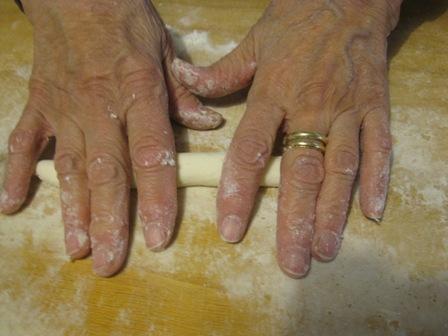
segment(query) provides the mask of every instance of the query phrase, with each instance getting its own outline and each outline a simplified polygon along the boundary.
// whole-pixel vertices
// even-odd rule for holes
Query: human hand
[[[139,197],[139,214],[143,223],[144,234],[147,246],[154,250],[161,250],[169,243],[175,223],[177,203],[176,191],[175,147],[169,112],[171,104],[171,117],[187,127],[198,129],[211,129],[220,125],[223,119],[219,114],[206,108],[175,79],[169,66],[174,58],[173,49],[164,25],[150,1],[139,0],[117,1],[76,1],[24,0],[23,4],[26,13],[34,27],[34,64],[29,86],[29,100],[19,121],[9,140],[9,154],[4,188],[0,200],[0,210],[7,215],[13,213],[21,207],[28,193],[29,183],[37,161],[50,136],[56,136],[55,164],[60,183],[62,214],[65,227],[66,252],[74,259],[82,258],[92,250],[94,271],[101,276],[109,276],[118,271],[123,264],[127,253],[129,229],[129,194],[131,173],[135,173]]]
[[[366,217],[379,222],[383,215],[389,178],[391,151],[391,138],[389,128],[389,102],[387,76],[387,37],[398,21],[400,1],[353,1],[349,0],[319,1],[274,0],[244,40],[233,52],[209,67],[196,67],[177,59],[173,63],[174,75],[193,93],[207,97],[223,96],[245,87],[253,80],[247,103],[247,109],[235,134],[225,161],[217,201],[219,230],[223,239],[229,242],[241,241],[249,222],[260,179],[268,161],[279,127],[283,124],[283,132],[289,134],[297,131],[316,132],[328,136],[329,142],[324,156],[320,151],[307,148],[286,149],[282,159],[277,232],[277,257],[282,270],[291,277],[300,278],[307,274],[312,257],[321,261],[329,261],[335,258],[340,246],[354,183],[360,162],[360,206]]]

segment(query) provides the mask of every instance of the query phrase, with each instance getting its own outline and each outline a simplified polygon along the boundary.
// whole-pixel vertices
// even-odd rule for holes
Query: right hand
[[[178,79],[192,92],[205,97],[216,97],[229,94],[251,84],[247,102],[247,109],[236,131],[225,160],[217,199],[218,225],[221,236],[226,242],[239,242],[247,230],[260,181],[279,131],[285,135],[297,132],[316,132],[328,138],[327,151],[298,147],[285,150],[282,158],[277,221],[277,258],[282,270],[289,276],[296,278],[304,277],[310,269],[311,259],[327,262],[333,260],[339,251],[352,196],[354,182],[360,168],[360,206],[365,216],[378,222],[382,218],[387,196],[392,142],[389,127],[389,99],[387,77],[387,37],[398,21],[401,0],[371,1],[354,1],[350,0],[322,1],[273,0],[260,20],[256,23],[242,43],[231,53],[209,67],[197,67],[179,60],[174,61],[173,68]]]
[[[169,104],[172,117],[185,126],[196,129],[214,129],[222,123],[222,116],[206,108],[176,81],[169,67],[174,57],[173,49],[163,23],[150,1],[140,0],[127,1],[87,0],[70,1],[26,0],[22,2],[26,13],[34,27],[34,64],[29,86],[29,100],[19,121],[9,140],[9,154],[4,188],[0,200],[0,210],[6,214],[15,213],[25,201],[36,163],[50,136],[56,136],[55,164],[60,183],[62,212],[65,229],[66,252],[74,259],[85,257],[92,250],[94,271],[101,276],[110,276],[120,269],[126,257],[129,233],[129,194],[132,169],[136,177],[139,197],[139,214],[142,221],[146,243],[149,248],[157,251],[165,248],[171,239],[175,223],[177,206],[176,195],[175,144],[169,117]]]

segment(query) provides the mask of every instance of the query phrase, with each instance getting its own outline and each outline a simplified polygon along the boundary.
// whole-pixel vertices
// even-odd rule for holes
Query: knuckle
[[[8,148],[10,154],[31,153],[36,145],[36,133],[30,130],[16,129],[11,134],[9,138],[9,143]]]
[[[391,135],[388,133],[378,138],[376,146],[377,146],[377,151],[387,154],[390,154],[392,151],[392,147],[393,147]]]
[[[175,156],[174,152],[170,149],[164,148],[157,144],[158,143],[155,138],[150,137],[150,138],[147,137],[138,141],[135,145],[132,152],[133,163],[135,168],[147,170],[154,169],[166,166],[174,167],[176,165]]]
[[[324,170],[322,160],[322,158],[320,157],[313,156],[309,154],[299,154],[294,160],[292,166],[292,178],[291,180],[292,184],[301,189],[313,191],[317,190],[322,182],[324,177]]]
[[[47,107],[51,105],[50,100],[51,95],[50,92],[50,84],[35,78],[31,78],[29,82],[29,99],[26,110],[40,110],[41,107]]]
[[[89,182],[89,185],[97,187],[102,185],[112,183],[116,184],[125,182],[127,180],[125,170],[119,160],[112,155],[106,153],[102,153],[95,156],[89,161],[87,169],[87,173]]]
[[[249,130],[242,136],[235,139],[233,146],[233,160],[241,167],[248,170],[258,170],[262,169],[266,166],[271,150],[272,138],[270,135],[264,134],[258,130]]]
[[[55,156],[55,168],[57,172],[60,177],[74,175],[81,173],[83,170],[83,161],[82,156],[73,151],[63,150]]]
[[[312,81],[305,85],[302,90],[298,93],[297,97],[297,101],[301,108],[311,111],[315,111],[320,109],[325,106],[330,98],[334,98],[334,95],[337,90],[331,82],[317,81]]]
[[[290,89],[290,83],[288,83],[287,77],[282,74],[282,71],[265,71],[262,75],[263,80],[261,85],[256,86],[250,90],[249,94],[249,98],[256,96],[260,96],[263,97],[268,96],[274,99],[279,96],[279,92],[288,92]]]
[[[317,218],[318,226],[323,227],[334,228],[334,230],[338,229],[342,229],[343,225],[345,222],[349,208],[351,196],[351,192],[341,192],[330,199],[326,198],[326,200],[319,203],[317,209]]]
[[[344,203],[344,205],[341,209],[335,208],[322,209],[320,214],[318,220],[321,226],[330,227],[334,230],[339,232],[343,226],[345,222],[347,215],[347,207]]]
[[[176,216],[177,204],[174,200],[169,200],[162,204],[159,200],[153,200],[149,201],[145,200],[145,203],[139,203],[138,214],[144,224],[157,222],[162,223],[166,223],[170,224],[174,222],[174,217]]]
[[[78,81],[77,86],[79,91],[82,92],[83,96],[86,97],[93,106],[97,106],[99,103],[104,105],[111,101],[111,98],[115,96],[112,87],[113,87],[111,78],[105,75],[103,76],[88,76],[83,78]]]
[[[157,65],[150,65],[144,68],[126,72],[122,77],[120,81],[121,85],[121,91],[126,95],[141,94],[148,95],[148,88],[155,88],[159,87],[161,82],[163,78],[162,70]]]
[[[379,134],[374,137],[376,138],[365,139],[363,144],[364,150],[362,151],[367,152],[380,153],[385,155],[383,156],[388,156],[392,154],[393,145],[392,138],[389,132],[384,132],[381,134]]]
[[[31,77],[29,83],[29,90],[31,94],[35,94],[41,96],[49,96],[49,88],[48,84],[44,81],[41,80],[34,77]]]
[[[357,173],[359,161],[359,156],[356,150],[348,146],[344,145],[341,145],[334,149],[336,150],[334,156],[328,156],[328,164],[326,168],[327,173],[336,175],[340,175],[351,179],[355,177]]]
[[[314,233],[314,219],[295,218],[287,221],[285,228],[286,228],[285,232],[293,242],[304,242],[311,241]]]
[[[150,106],[159,109],[161,108],[157,105],[161,103],[166,107],[168,103],[168,96],[166,88],[164,84],[163,75],[160,68],[154,65],[147,68],[126,73],[121,80],[120,88],[124,109],[131,112],[146,109]]]
[[[240,174],[239,176],[224,176],[219,186],[219,198],[224,200],[233,199],[239,201],[243,201],[244,199],[251,198],[253,193],[252,189],[247,187],[251,185],[251,181],[246,177]]]

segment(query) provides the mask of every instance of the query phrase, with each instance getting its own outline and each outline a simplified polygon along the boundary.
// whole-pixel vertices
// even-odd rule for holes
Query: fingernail
[[[367,211],[367,215],[366,217],[378,223],[381,222],[385,208],[386,200],[386,195],[384,194],[385,195],[380,195],[371,199],[368,205],[368,207],[369,211]]]
[[[240,217],[235,215],[227,215],[222,222],[220,228],[220,234],[223,240],[230,243],[235,243],[241,240],[245,230],[243,223]]]
[[[85,256],[84,255],[79,255],[81,251],[83,254],[86,249],[86,245],[89,240],[87,233],[83,230],[79,228],[68,228],[66,235],[66,253],[73,259]]]
[[[154,251],[159,251],[163,250],[163,248],[166,242],[167,236],[167,234],[163,228],[162,228],[160,223],[154,223],[152,224],[148,224],[144,225],[144,232],[145,236],[146,244],[148,248]]]
[[[15,199],[11,197],[9,193],[5,190],[2,190],[1,194],[0,195],[0,212],[2,212],[7,213],[12,212],[19,208],[20,204],[22,203],[22,199]]]
[[[127,237],[124,236],[125,234],[123,230],[110,230],[100,234],[96,233],[97,236],[90,238],[92,249],[93,270],[98,275],[104,277],[109,277],[116,273],[122,265],[126,254],[127,244]]]
[[[116,258],[115,254],[108,246],[104,245],[96,245],[92,252],[93,266],[94,271],[97,275],[106,277],[111,275],[111,271],[110,269],[114,262]]]
[[[325,230],[318,233],[315,242],[314,246],[314,250],[318,257],[323,261],[330,261],[334,259],[340,247],[340,237],[333,232],[329,230]]]
[[[289,276],[293,278],[301,278],[305,276],[308,272],[310,268],[311,257],[309,251],[302,248],[293,248],[282,251],[280,257],[281,261],[281,267],[284,272]]]
[[[373,221],[377,224],[379,225],[381,223],[382,219],[381,217],[377,218],[373,217],[367,217],[368,219]]]
[[[202,117],[200,117],[202,123],[204,123],[209,126],[213,127],[217,127],[221,125],[224,120],[221,114],[218,113],[203,106],[201,106],[199,112]]]

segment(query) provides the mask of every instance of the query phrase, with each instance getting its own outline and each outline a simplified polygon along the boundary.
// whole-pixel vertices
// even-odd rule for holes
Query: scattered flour
[[[28,65],[23,65],[16,68],[16,75],[25,80],[27,80],[30,78],[32,69],[32,66],[27,64]]]
[[[167,25],[167,27],[172,37],[177,53],[181,55],[189,55],[197,53],[204,53],[213,58],[221,57],[227,54],[234,49],[237,45],[236,41],[230,40],[221,44],[212,42],[207,31],[194,30],[190,32],[186,33],[181,32],[172,27]]]
[[[405,202],[415,202],[414,195],[418,196],[418,202],[428,207],[442,209],[448,206],[448,199],[445,191],[448,185],[448,156],[441,151],[443,146],[440,142],[448,128],[448,120],[443,111],[426,110],[415,108],[411,110],[395,107],[392,113],[392,133],[396,140],[394,144],[394,159],[392,169],[392,190],[398,192]],[[439,146],[440,150],[436,150]]]
[[[2,271],[0,282],[0,314],[1,318],[0,335],[41,335],[46,334],[50,331],[58,330],[63,335],[64,331],[84,326],[87,314],[86,285],[86,279],[80,278],[73,281],[73,292],[68,300],[52,300],[51,308],[46,306],[47,300],[43,296],[47,286],[61,281],[61,269],[70,262],[64,251],[64,235],[60,217],[58,192],[52,188],[39,188],[39,195],[20,217],[20,221],[14,218],[0,215],[0,237],[2,241],[2,251],[10,254],[4,254],[0,261],[0,267]],[[38,263],[29,266],[30,258],[20,255],[23,253],[40,253],[47,261],[44,266]],[[71,293],[67,287],[65,291],[57,291],[57,295],[61,295],[65,298]],[[39,220],[44,216],[46,220]]]

